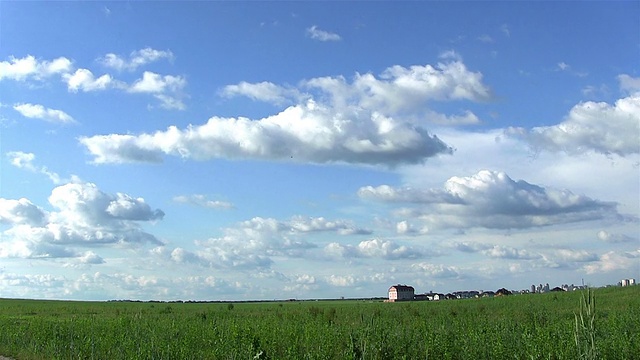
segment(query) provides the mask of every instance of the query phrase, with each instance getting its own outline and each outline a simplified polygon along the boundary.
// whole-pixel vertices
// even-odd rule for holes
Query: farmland
[[[363,300],[242,303],[80,302],[0,299],[0,354],[18,359],[302,359],[482,359],[490,358],[533,359],[578,359],[590,346],[602,359],[635,359],[640,352],[640,286],[622,288],[603,288],[592,290],[595,300],[595,322],[586,335],[576,331],[576,315],[586,315],[580,307],[586,292],[534,294],[490,298],[428,302],[387,303]],[[591,334],[596,344],[588,343]]]

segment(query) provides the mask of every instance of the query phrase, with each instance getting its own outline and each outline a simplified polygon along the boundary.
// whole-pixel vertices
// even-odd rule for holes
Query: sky
[[[417,293],[530,288],[532,284],[604,286],[640,276],[640,7],[638,1],[596,2],[87,2],[1,1],[0,6],[0,297],[87,300],[252,300],[385,297],[391,284],[412,284]]]

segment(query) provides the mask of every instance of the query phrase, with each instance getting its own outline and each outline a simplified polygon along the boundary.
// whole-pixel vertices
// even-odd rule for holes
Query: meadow
[[[246,303],[83,302],[0,299],[0,354],[20,360],[45,359],[488,359],[569,359],[589,358],[610,359],[640,359],[640,286],[594,289],[588,296],[584,291],[518,295],[478,299],[393,303],[365,300],[320,301],[299,301]]]

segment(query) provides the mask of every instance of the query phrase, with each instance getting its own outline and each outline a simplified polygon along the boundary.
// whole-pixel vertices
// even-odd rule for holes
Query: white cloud
[[[629,93],[627,94],[632,94],[640,92],[640,77],[633,77],[626,74],[622,74],[617,77],[619,82],[620,89],[624,92]]]
[[[541,258],[541,254],[532,253],[526,250],[513,248],[514,247],[504,246],[495,245],[481,252],[490,257],[503,259],[524,260],[537,259]]]
[[[493,245],[475,242],[460,242],[454,244],[453,247],[460,251],[468,253],[480,253],[488,257],[501,259],[516,260],[531,260],[544,258],[542,254],[535,252],[536,253],[523,249],[518,249],[510,246],[498,245]]]
[[[472,112],[466,109],[462,114],[458,115],[447,115],[430,111],[425,114],[425,118],[431,123],[439,125],[451,126],[460,125],[473,125],[478,124],[482,121]]]
[[[36,156],[32,153],[26,153],[19,151],[9,152],[6,154],[10,161],[13,166],[20,168],[25,169],[32,172],[39,173],[46,175],[54,184],[59,184],[63,181],[57,173],[50,171],[47,167],[43,166],[39,167],[33,164]],[[76,177],[74,176],[71,178],[76,179]]]
[[[92,251],[88,251],[83,254],[83,255],[79,257],[80,262],[84,264],[101,264],[105,263],[104,259]]]
[[[588,85],[587,85],[581,90],[582,94],[586,97],[608,97],[611,92],[606,84],[601,84],[600,86]]]
[[[397,234],[404,235],[423,235],[429,233],[429,228],[425,226],[419,227],[419,228],[414,224],[406,220],[404,220],[396,223],[395,229]]]
[[[148,47],[146,48],[134,51],[130,54],[128,60],[122,57],[113,53],[108,54],[98,60],[102,65],[120,71],[126,70],[133,71],[140,67],[159,60],[164,59],[173,60],[173,53],[169,50],[164,51],[160,50],[156,50]]]
[[[598,261],[599,257],[596,253],[589,252],[585,250],[563,249],[553,249],[543,254],[543,266],[549,268],[557,268],[576,269],[582,267],[589,267],[589,264],[583,265],[585,263],[590,263]]]
[[[186,82],[184,77],[167,75],[163,76],[149,71],[145,71],[142,78],[135,81],[127,91],[135,93],[153,93],[174,92],[181,89],[185,86]]]
[[[128,89],[127,91],[133,93],[147,93],[151,94],[161,102],[161,107],[168,109],[172,109],[181,110],[185,109],[185,104],[181,101],[184,96],[182,91],[187,83],[185,78],[181,76],[163,75],[157,74],[149,71],[145,71],[142,77],[134,82]]]
[[[74,250],[69,250],[64,246],[87,246],[135,243],[161,243],[154,236],[143,231],[137,222],[160,220],[165,214],[160,210],[152,210],[142,198],[133,198],[125,194],[110,195],[99,190],[93,183],[69,183],[53,189],[48,203],[58,210],[47,212],[34,205],[28,199],[14,200],[0,198],[0,215],[3,221],[13,225],[2,234],[8,241],[0,246],[0,254],[7,256],[32,257],[78,257]]]
[[[469,72],[461,62],[455,61],[433,67],[429,65],[408,67],[394,66],[384,71],[378,79],[370,74],[358,75],[350,85],[344,78],[315,78],[302,83],[303,87],[320,93],[315,96],[310,93],[299,96],[307,101],[286,108],[280,113],[260,119],[211,117],[206,124],[180,129],[173,126],[153,134],[125,135],[112,134],[80,138],[81,142],[94,157],[94,163],[159,162],[165,154],[200,160],[216,158],[243,158],[331,163],[337,162],[396,165],[400,163],[419,163],[438,154],[451,152],[450,148],[407,115],[424,115],[424,103],[429,100],[461,100],[482,101],[491,98],[490,90],[482,83],[482,74]],[[181,77],[171,77],[145,72],[144,77],[129,88],[130,92],[146,92],[161,95],[179,90],[185,84]],[[262,100],[279,101],[296,92],[263,83],[224,88],[223,94],[246,95]],[[477,117],[467,110],[463,115],[447,116],[429,112],[427,118],[440,124],[478,123]]]
[[[267,82],[254,84],[243,82],[237,85],[229,85],[223,89],[222,94],[227,96],[236,95],[244,95],[256,100],[276,102],[311,99],[318,103],[324,103],[327,97],[332,107],[341,112],[350,107],[360,111],[364,110],[381,113],[387,116],[404,115],[418,112],[422,116],[428,101],[441,101],[466,100],[478,102],[490,100],[493,96],[489,88],[482,83],[482,74],[468,70],[457,53],[450,51],[440,57],[448,61],[435,66],[427,65],[422,66],[418,65],[407,68],[398,65],[387,68],[377,77],[369,73],[356,75],[350,84],[344,77],[318,77],[300,82],[300,88],[312,91],[307,93],[288,87],[283,87]],[[479,121],[473,113],[466,111],[461,115],[450,116],[457,121],[447,120],[449,116],[426,110],[427,117],[438,123],[475,123]],[[314,97],[313,90],[321,91]]]
[[[352,257],[359,258],[380,258],[390,260],[411,259],[415,259],[433,256],[435,253],[418,247],[401,245],[389,240],[372,239],[361,241],[357,246],[345,245],[335,242],[325,245],[324,252],[331,257],[341,257],[348,258]]]
[[[267,269],[274,263],[272,257],[281,257],[298,258],[306,254],[310,250],[316,248],[314,244],[303,239],[307,236],[319,232],[331,232],[340,235],[353,235],[367,232],[344,221],[339,220],[331,221],[321,218],[295,216],[287,221],[279,221],[275,219],[257,217],[240,223],[233,227],[223,229],[223,236],[210,238],[204,241],[195,241],[198,249],[194,251],[178,248],[171,251],[170,260],[179,263],[189,263],[216,268],[240,268]]]
[[[276,105],[287,104],[302,97],[302,96],[297,89],[284,87],[279,86],[270,82],[250,83],[244,81],[234,85],[227,85],[222,89],[221,94],[226,97],[232,97],[241,95],[254,100],[272,103]]]
[[[338,162],[376,164],[395,164],[401,162],[418,162],[440,153],[450,153],[450,149],[436,137],[429,134],[426,130],[375,115],[369,118],[355,119],[333,117],[331,109],[310,102],[304,105],[293,106],[276,115],[258,120],[243,118],[226,118],[212,117],[205,125],[191,126],[183,130],[172,126],[167,131],[136,136],[115,134],[80,138],[81,142],[95,158],[94,163],[160,162],[164,153],[188,159],[203,160],[215,158],[282,160],[301,162],[327,163]]]
[[[14,297],[25,297],[26,296],[32,298],[56,298],[55,296],[49,297],[52,289],[63,287],[66,281],[65,277],[49,274],[28,274],[6,273],[0,272],[0,288],[4,290],[10,291],[10,289],[28,289],[34,293],[28,292],[14,293],[19,296]],[[20,296],[18,294],[23,294]]]
[[[462,62],[463,58],[462,57],[459,53],[454,50],[453,51],[452,49],[441,52],[438,57],[443,60],[456,61]]]
[[[328,284],[332,286],[343,287],[348,287],[352,286],[356,283],[356,279],[353,276],[349,275],[329,275],[325,280]]]
[[[0,62],[0,81],[6,78],[19,81],[32,80],[43,80],[53,75],[59,75],[66,84],[69,92],[92,92],[115,88],[132,93],[145,93],[150,94],[160,101],[160,107],[167,109],[176,109],[180,110],[185,109],[183,89],[186,85],[186,80],[182,76],[162,75],[147,71],[143,73],[142,78],[135,81],[130,85],[122,81],[113,78],[109,73],[96,77],[91,70],[84,68],[74,69],[71,60],[62,57],[49,61],[39,60],[30,55],[20,59],[13,57],[8,61]],[[98,60],[105,66],[119,70],[134,70],[139,67],[163,58],[173,60],[173,54],[169,51],[161,51],[149,48],[145,48],[133,52],[128,60],[113,54],[109,54]],[[62,111],[42,108],[38,117],[49,121],[70,122],[71,117]],[[36,107],[41,105],[21,104]]]
[[[294,216],[290,221],[286,223],[286,226],[290,227],[292,231],[297,232],[335,231],[339,234],[344,235],[356,235],[371,234],[371,230],[359,228],[352,224],[351,222],[343,220],[336,220],[334,221],[328,220],[323,217],[310,217]]]
[[[10,161],[13,166],[20,168],[25,168],[32,171],[36,169],[33,164],[33,160],[35,159],[35,155],[32,153],[26,153],[19,151],[14,152],[9,152],[6,154]]]
[[[430,225],[441,227],[449,227],[524,228],[608,218],[617,219],[616,204],[595,200],[583,195],[576,195],[569,191],[542,187],[528,183],[522,180],[514,181],[506,173],[484,170],[470,177],[452,177],[445,184],[443,189],[430,189],[396,188],[386,185],[375,187],[368,186],[360,189],[357,194],[362,198],[387,202],[416,203],[421,207],[400,212],[406,215],[418,217]]]
[[[595,261],[584,266],[584,270],[589,274],[595,274],[599,273],[633,269],[637,270],[640,259],[640,249],[631,251],[621,252],[610,251],[602,255]]]
[[[299,274],[297,275],[296,275],[293,281],[298,284],[304,284],[311,285],[316,283],[317,281],[315,277],[311,275],[307,274]]]
[[[506,134],[524,139],[535,149],[555,152],[562,151],[572,154],[580,154],[592,151],[606,155],[613,154],[623,156],[640,153],[640,142],[638,136],[640,132],[640,95],[636,94],[617,100],[614,106],[603,102],[584,102],[573,107],[563,122],[553,126],[538,127],[528,130],[521,128],[508,128]]]
[[[342,77],[330,77],[314,78],[303,83],[308,87],[319,89],[331,96],[335,108],[340,108],[345,104],[353,104],[365,109],[391,115],[422,112],[427,101],[448,101],[455,100],[486,101],[491,99],[493,95],[490,90],[482,81],[483,75],[478,72],[470,72],[461,60],[450,59],[447,55],[448,62],[439,63],[435,66],[427,65],[415,65],[408,68],[397,65],[388,68],[382,72],[378,78],[371,74],[357,74],[351,85]]]
[[[454,194],[437,189],[417,189],[409,187],[404,187],[398,188],[387,185],[381,185],[377,187],[369,186],[361,187],[357,193],[360,198],[380,201],[402,203],[439,203],[444,202],[452,204],[462,204],[463,200]]]
[[[557,65],[557,66],[560,71],[564,71],[570,69],[570,65],[569,65],[564,62],[559,62]]]
[[[75,93],[79,91],[88,92],[108,89],[111,87],[122,87],[124,85],[118,81],[113,79],[108,73],[96,78],[90,70],[86,69],[77,69],[74,74],[68,73],[63,75],[63,79],[67,82],[68,91]]]
[[[435,264],[423,262],[411,264],[411,268],[416,271],[418,271],[423,274],[423,276],[436,278],[447,279],[452,279],[459,278],[462,276],[459,268],[455,266],[448,266],[440,264]]]
[[[624,234],[620,234],[610,233],[606,231],[602,230],[597,232],[597,238],[602,241],[604,242],[611,243],[624,243],[636,241],[639,239],[631,237]]]
[[[178,203],[190,204],[194,205],[208,208],[221,209],[231,209],[235,207],[232,203],[223,201],[215,200],[209,200],[205,195],[199,194],[194,194],[192,195],[185,195],[175,196],[172,200]]]
[[[341,39],[340,35],[319,29],[316,25],[312,26],[306,30],[308,36],[313,39],[325,42],[328,41],[340,41]]]
[[[39,119],[44,120],[49,122],[67,124],[76,122],[72,117],[63,111],[55,109],[46,108],[43,106],[38,104],[22,103],[14,104],[13,108],[25,117]]]
[[[36,80],[42,80],[56,74],[65,74],[71,72],[73,67],[72,63],[69,59],[62,57],[57,58],[51,61],[40,61],[33,56],[29,55],[23,58],[10,57],[8,61],[4,61],[0,62],[0,81],[6,78],[18,81],[23,81],[31,79]]]
[[[22,198],[18,200],[0,198],[0,223],[5,223],[13,225],[27,225],[40,226],[44,224],[48,214],[41,208],[35,205],[25,198]]]

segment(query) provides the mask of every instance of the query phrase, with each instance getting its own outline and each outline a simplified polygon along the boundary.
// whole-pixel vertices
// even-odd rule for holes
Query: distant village
[[[524,294],[582,290],[588,287],[585,285],[564,284],[558,287],[551,288],[547,282],[546,284],[533,285],[528,289],[517,291],[511,291],[504,288],[501,288],[496,291],[481,291],[473,290],[457,291],[445,294],[431,291],[428,293],[416,294],[414,287],[404,284],[399,284],[391,286],[388,291],[388,299],[384,300],[387,302],[408,301],[433,301],[478,298],[500,296],[506,296],[516,294]],[[633,286],[637,284],[634,278],[629,279],[624,279],[618,282],[618,286]]]

